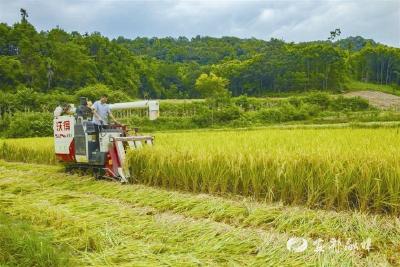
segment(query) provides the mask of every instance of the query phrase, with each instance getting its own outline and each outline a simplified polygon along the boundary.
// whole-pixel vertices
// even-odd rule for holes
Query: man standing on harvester
[[[108,124],[108,115],[116,124],[120,124],[114,117],[108,104],[107,105],[108,96],[104,94],[104,95],[101,96],[100,100],[96,101],[93,105],[92,107],[93,111],[93,123],[99,126],[107,126]]]

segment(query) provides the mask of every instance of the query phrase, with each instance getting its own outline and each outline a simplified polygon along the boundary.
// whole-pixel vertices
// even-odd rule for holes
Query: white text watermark
[[[339,253],[345,251],[361,251],[361,250],[369,252],[372,247],[372,242],[371,237],[359,242],[354,241],[350,238],[343,240],[341,239],[331,238],[328,240],[324,240],[320,238],[313,240],[307,240],[306,238],[298,237],[291,237],[287,242],[286,246],[288,250],[295,253],[299,253],[304,252],[311,249],[316,253],[333,252]]]

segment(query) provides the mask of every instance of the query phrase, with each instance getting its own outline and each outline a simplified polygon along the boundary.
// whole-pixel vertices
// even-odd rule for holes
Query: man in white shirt
[[[93,117],[93,122],[97,125],[108,125],[108,115],[116,124],[120,124],[119,123],[115,118],[113,115],[109,106],[107,103],[108,99],[108,95],[102,95],[100,100],[96,101],[93,105],[92,107],[94,116]]]

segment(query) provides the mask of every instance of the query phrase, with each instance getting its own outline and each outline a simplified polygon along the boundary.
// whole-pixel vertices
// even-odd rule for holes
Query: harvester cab
[[[87,171],[92,171],[97,179],[102,178],[116,179],[122,182],[127,182],[130,177],[130,173],[125,163],[127,149],[139,149],[144,145],[152,146],[154,142],[154,136],[142,136],[137,134],[137,127],[134,135],[129,135],[126,125],[96,125],[92,120],[92,115],[79,108],[73,111],[74,115],[69,115],[55,116],[53,123],[55,146],[55,153],[58,160],[66,164],[67,170],[77,169]],[[136,109],[147,109],[150,121],[157,119],[159,115],[159,102],[151,100],[133,102],[110,104],[111,111],[122,111]],[[81,99],[81,106],[85,100]]]

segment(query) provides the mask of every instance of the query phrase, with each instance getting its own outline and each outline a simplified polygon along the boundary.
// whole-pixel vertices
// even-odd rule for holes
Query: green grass
[[[400,91],[395,89],[395,87],[391,85],[368,83],[352,80],[347,85],[348,90],[351,91],[362,91],[367,90],[378,91],[395,95],[400,96]]]
[[[398,250],[400,246],[399,220],[393,216],[370,215],[359,213],[315,210],[299,207],[289,207],[278,204],[264,204],[244,198],[224,198],[201,194],[182,193],[138,185],[124,185],[102,181],[95,181],[91,178],[65,175],[60,167],[55,166],[0,162],[0,212],[30,222],[37,230],[49,232],[56,240],[57,245],[69,247],[70,258],[76,261],[76,265],[97,266],[158,266],[162,265],[183,266],[205,265],[210,266],[356,266],[387,266],[399,264]],[[303,237],[309,240],[320,238],[327,243],[332,237],[344,241],[349,238],[358,242],[368,237],[372,239],[372,250],[368,252],[363,250],[351,251],[342,250],[337,253],[327,250],[321,254],[315,253],[312,246],[303,253],[292,253],[286,250],[286,242],[292,236]]]
[[[23,221],[13,218],[11,218],[1,213],[0,214],[0,266],[52,266],[72,266],[72,262],[68,258],[67,254],[60,248],[53,245],[53,240],[45,233],[35,231],[32,226]]]

